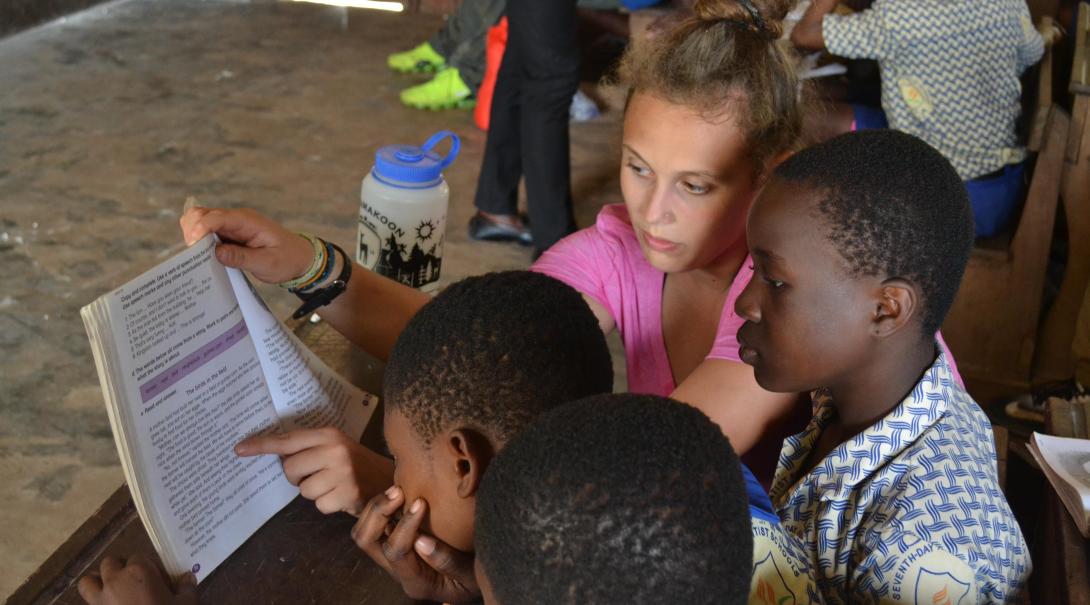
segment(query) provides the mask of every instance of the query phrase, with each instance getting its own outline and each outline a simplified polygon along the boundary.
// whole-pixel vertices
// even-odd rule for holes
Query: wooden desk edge
[[[1090,605],[1090,561],[1088,561],[1088,542],[1080,533],[1073,519],[1053,487],[1049,484],[1047,506],[1052,507],[1051,516],[1056,520],[1055,537],[1059,542],[1062,587],[1067,605]],[[1050,400],[1046,408],[1046,432],[1055,436],[1085,438],[1085,419],[1075,422],[1076,416],[1071,408],[1080,405],[1058,400]]]
[[[80,526],[7,600],[7,605],[34,605],[48,603],[67,590],[86,570],[89,565],[98,557],[113,538],[138,517],[127,484],[122,484],[91,517]]]

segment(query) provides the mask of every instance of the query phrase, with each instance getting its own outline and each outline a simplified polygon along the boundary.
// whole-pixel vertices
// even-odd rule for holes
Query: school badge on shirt
[[[802,544],[784,532],[781,525],[753,516],[754,560],[749,605],[799,605],[820,603],[815,580],[811,573]]]
[[[917,605],[967,605],[977,603],[973,572],[963,560],[944,550],[935,548],[929,544],[922,544],[894,571],[891,595],[893,602]]]
[[[755,562],[753,574],[753,585],[750,601],[751,605],[796,605],[798,601],[794,593],[789,587],[782,571],[778,567],[773,555],[770,551],[765,558],[760,561]]]
[[[897,80],[898,86],[905,103],[914,115],[921,120],[926,120],[930,115],[934,108],[933,102],[927,88],[919,78],[915,77],[908,77]]]

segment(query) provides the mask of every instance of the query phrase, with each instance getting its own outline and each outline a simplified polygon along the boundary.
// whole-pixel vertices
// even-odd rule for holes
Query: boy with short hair
[[[748,238],[756,275],[735,303],[746,322],[738,333],[743,361],[753,366],[758,383],[767,390],[786,392],[813,391],[814,417],[805,431],[786,440],[770,494],[786,528],[804,540],[813,554],[821,593],[829,603],[1003,603],[1024,601],[1031,564],[1025,541],[998,484],[993,437],[988,419],[955,378],[934,336],[956,294],[973,241],[973,223],[966,193],[956,171],[937,151],[915,137],[889,129],[846,134],[803,151],[784,162],[754,204],[748,220]]]
[[[595,317],[578,292],[557,280],[523,270],[468,278],[449,287],[414,315],[392,349],[384,378],[384,436],[395,463],[392,488],[370,500],[353,532],[353,538],[368,555],[401,581],[409,597],[456,602],[477,595],[472,583],[473,515],[479,483],[493,456],[513,437],[544,412],[566,402],[611,390],[613,373],[609,351]],[[449,566],[436,572],[425,562],[437,560],[437,548]]]
[[[852,122],[837,129],[891,128],[916,135],[937,149],[951,162],[968,189],[978,236],[990,236],[1000,231],[1022,200],[1026,151],[1017,136],[1016,122],[1021,112],[1021,74],[1042,58],[1044,42],[1032,23],[1025,0],[875,0],[867,10],[848,15],[836,14],[837,0],[815,0],[792,33],[792,39],[801,49],[822,50],[847,58],[877,60],[882,73],[882,109],[854,106],[847,116],[832,119]]]
[[[753,553],[746,494],[739,459],[717,426],[696,408],[661,397],[630,394],[595,396],[550,410],[498,453],[481,485],[476,515],[477,537],[477,578],[487,605],[647,605],[659,603],[725,605],[746,603]]]

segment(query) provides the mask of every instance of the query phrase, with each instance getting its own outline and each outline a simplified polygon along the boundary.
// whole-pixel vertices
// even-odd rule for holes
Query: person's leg
[[[434,109],[467,108],[475,105],[475,96],[483,80],[485,67],[485,47],[488,29],[497,22],[504,10],[506,0],[466,0],[424,47],[435,49],[445,59],[435,77],[430,81],[407,88],[400,93],[401,101],[407,106],[420,109]],[[418,48],[406,54],[417,53]]]
[[[485,67],[485,49],[488,30],[499,21],[505,10],[507,0],[465,0],[443,29],[448,30],[443,43],[448,51],[443,54],[447,57],[448,65],[457,69],[463,82],[475,93],[483,80]]]
[[[517,49],[509,45],[505,52],[498,74],[491,105],[489,129],[475,197],[475,205],[478,210],[487,214],[517,220],[518,185],[522,176],[522,164],[519,126],[521,107],[521,71]],[[479,220],[470,224],[470,235],[476,239],[515,239],[501,237],[493,238],[480,230]]]
[[[1024,199],[1025,182],[1024,173],[1024,162],[1007,166],[996,174],[973,179],[965,182],[974,217],[975,233],[977,237],[991,237],[1001,233],[1016,213],[1020,204]]]
[[[502,16],[506,0],[464,0],[444,24],[429,41],[433,48],[451,62],[458,53],[468,45],[480,43],[483,52],[483,42],[488,30]]]
[[[852,131],[883,129],[889,129],[887,116],[882,108],[858,104],[836,104],[835,117],[835,127],[842,130],[836,134]],[[848,125],[847,130],[843,130],[845,122],[850,117],[851,121]]]
[[[522,162],[525,175],[531,229],[536,249],[544,250],[574,230],[570,176],[569,107],[579,79],[579,53],[576,38],[576,19],[575,0],[508,0],[509,48],[517,47],[520,55],[522,72],[520,129]]]
[[[489,28],[496,22],[503,13],[505,0],[465,0],[429,40],[407,51],[391,54],[386,61],[390,68],[400,72],[430,72],[452,67],[460,70],[459,77],[465,78],[467,72],[469,79],[463,83],[475,92],[483,75],[478,75],[476,70],[483,74],[484,49],[485,37]],[[480,68],[474,67],[470,54],[473,46],[479,46]]]

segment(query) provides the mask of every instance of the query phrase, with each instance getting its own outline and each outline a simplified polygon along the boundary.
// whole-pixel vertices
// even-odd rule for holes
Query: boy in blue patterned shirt
[[[815,0],[792,33],[792,41],[803,49],[824,50],[841,57],[878,60],[882,82],[882,110],[863,107],[841,108],[832,113],[833,130],[881,128],[889,127],[916,135],[940,151],[952,163],[968,189],[978,236],[990,236],[1001,230],[1021,200],[1026,151],[1017,138],[1015,123],[1021,112],[1021,87],[1018,76],[1041,58],[1044,48],[1042,38],[1033,26],[1025,0],[875,0],[867,10],[847,16],[833,13],[838,0]]]
[[[751,208],[747,231],[756,274],[735,305],[746,322],[738,334],[743,361],[753,366],[757,381],[766,390],[784,392],[813,391],[814,415],[805,431],[785,441],[770,495],[785,527],[805,542],[811,552],[821,593],[829,603],[1010,603],[1024,601],[1031,565],[1028,550],[998,483],[993,435],[986,416],[955,378],[934,336],[956,294],[973,242],[973,223],[966,192],[956,172],[943,156],[918,138],[889,129],[846,134],[805,150],[784,162]]]

